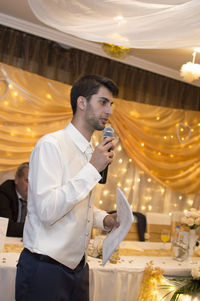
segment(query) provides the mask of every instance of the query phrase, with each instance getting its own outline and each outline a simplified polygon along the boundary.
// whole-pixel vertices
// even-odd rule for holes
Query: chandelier
[[[199,54],[200,52],[200,48],[195,48],[193,54],[192,53],[193,58],[192,62],[188,62],[185,64],[183,64],[180,70],[180,76],[184,78],[185,81],[191,82],[199,79],[200,77],[200,64],[195,63],[196,57],[198,52]]]

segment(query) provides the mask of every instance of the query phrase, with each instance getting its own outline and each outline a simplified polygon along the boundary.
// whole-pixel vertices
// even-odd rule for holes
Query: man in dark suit
[[[28,177],[29,163],[24,161],[18,168],[16,172],[15,179],[13,180],[7,180],[0,185],[0,216],[3,217],[9,218],[9,220],[7,232],[7,236],[18,237],[22,237],[23,235],[24,222],[27,208],[27,203],[28,181]]]

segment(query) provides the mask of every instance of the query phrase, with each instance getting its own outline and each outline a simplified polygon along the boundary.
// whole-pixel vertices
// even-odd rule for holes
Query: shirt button
[[[90,220],[88,220],[88,223],[90,223]]]

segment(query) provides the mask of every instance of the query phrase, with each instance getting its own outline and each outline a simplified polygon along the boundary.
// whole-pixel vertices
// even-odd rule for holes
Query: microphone
[[[109,127],[104,128],[103,133],[103,138],[112,137],[114,136],[114,130],[113,128],[108,126]],[[107,179],[108,165],[107,166],[104,170],[100,172],[102,178],[101,179],[99,182],[101,184],[105,184]],[[110,151],[110,150],[111,149],[107,150]]]

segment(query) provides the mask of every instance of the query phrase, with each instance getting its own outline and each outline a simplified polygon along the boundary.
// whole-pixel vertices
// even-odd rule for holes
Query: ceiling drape
[[[105,0],[100,1],[86,0],[79,0],[75,1],[65,0],[28,0],[30,6],[33,12],[38,19],[45,24],[63,32],[84,39],[95,42],[104,42],[132,48],[161,49],[192,47],[200,46],[200,4],[199,0],[140,0],[135,1],[113,0],[109,1]]]

